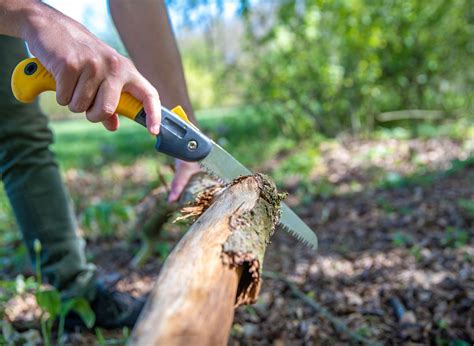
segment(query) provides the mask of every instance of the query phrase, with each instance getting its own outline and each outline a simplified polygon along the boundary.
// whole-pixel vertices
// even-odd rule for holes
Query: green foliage
[[[107,344],[104,336],[101,329],[99,328],[95,328],[96,339],[99,345],[101,346],[105,346]]]
[[[132,219],[133,212],[131,206],[128,206],[118,201],[102,201],[91,205],[86,208],[83,215],[82,224],[94,235],[99,235],[109,237],[114,235],[119,225],[128,222]]]
[[[410,254],[414,257],[417,262],[419,262],[423,259],[422,248],[417,244],[415,239],[412,235],[402,232],[397,232],[392,235],[392,246],[399,248],[404,248],[408,249]]]
[[[461,207],[470,217],[474,218],[474,200],[466,199],[461,199],[457,201],[459,207]]]
[[[311,203],[315,198],[321,198],[325,199],[330,197],[334,194],[336,189],[334,184],[324,178],[315,180],[307,179],[302,179],[299,183],[298,189],[296,193],[300,200],[303,205],[307,205]]]
[[[463,246],[467,244],[469,242],[470,236],[469,232],[463,229],[460,229],[452,227],[448,227],[445,231],[442,239],[441,240],[442,245],[446,247],[458,248]]]
[[[422,248],[418,245],[413,245],[410,249],[410,254],[415,257],[416,261],[420,262],[423,258],[422,252]]]
[[[95,328],[96,341],[100,346],[111,345],[124,345],[128,344],[128,340],[130,336],[130,331],[127,326],[122,329],[122,338],[110,339],[107,340],[103,334],[103,333],[101,328]]]
[[[95,315],[89,304],[84,298],[79,297],[68,299],[62,302],[59,292],[55,289],[38,289],[35,294],[36,300],[38,305],[42,311],[41,321],[43,337],[45,344],[51,344],[51,334],[54,321],[59,317],[59,321],[57,337],[58,343],[61,344],[64,330],[65,319],[69,312],[73,311],[77,313],[88,328],[92,327],[95,321]]]
[[[436,337],[435,342],[436,345],[439,346],[470,346],[473,344],[472,343],[465,341],[461,339],[451,339],[453,340],[445,339],[440,337]]]
[[[49,289],[47,290],[41,290],[37,291],[35,295],[38,306],[42,309],[43,312],[47,312],[52,318],[56,317],[59,313],[61,306],[61,300],[59,292],[53,289]]]
[[[397,232],[392,235],[392,244],[396,247],[403,247],[414,243],[414,240],[412,236],[408,234],[401,232]]]
[[[265,100],[276,104],[272,112],[287,132],[306,137],[312,135],[315,130],[328,134],[333,134],[346,129],[358,130],[372,128],[376,121],[376,115],[382,112],[404,109],[423,109],[443,111],[446,116],[469,114],[473,109],[473,89],[468,87],[473,82],[474,74],[464,68],[474,64],[474,46],[471,39],[474,29],[472,17],[473,9],[469,0],[399,1],[394,0],[379,2],[365,0],[349,1],[305,1],[288,0],[275,2],[273,6],[253,5],[246,16],[248,37],[246,57],[242,60],[240,69],[236,73],[247,71],[251,77],[246,85],[247,97],[252,102],[259,103]]]
[[[171,250],[171,248],[169,244],[165,242],[160,242],[156,244],[156,252],[161,260],[165,260],[169,254]]]
[[[311,171],[320,161],[320,154],[318,149],[313,147],[309,147],[307,148],[302,148],[286,158],[272,173],[272,177],[278,181],[282,181],[286,177],[293,176],[297,176],[303,178],[309,178]]]
[[[115,162],[123,164],[129,164],[135,161],[138,157],[145,156],[153,157],[156,163],[165,158],[157,154],[153,149],[156,140],[145,129],[128,119],[121,119],[120,129],[115,132],[106,131],[101,124],[93,124],[84,119],[82,115],[78,115],[78,119],[70,121],[54,122],[51,124],[56,138],[53,149],[61,163],[63,169],[74,168],[78,169],[80,168],[93,170],[95,168],[101,168]]]
[[[41,285],[41,276],[40,261],[41,243],[37,238],[34,243],[34,247],[36,258],[36,275],[37,283],[34,287],[36,301],[42,312],[40,319],[43,341],[46,346],[51,345],[51,338],[53,325],[55,320],[59,319],[57,338],[57,344],[63,345],[63,335],[66,316],[72,311],[77,313],[88,328],[92,328],[95,321],[95,315],[87,301],[81,297],[76,297],[62,300],[59,291],[54,288],[43,288]],[[16,281],[18,285],[20,281]]]
[[[379,197],[376,202],[379,207],[387,213],[391,213],[396,211],[396,209],[390,202],[390,201],[385,198],[381,197]]]
[[[362,325],[356,330],[356,334],[357,334],[362,337],[370,337],[372,334],[370,327],[367,325]]]

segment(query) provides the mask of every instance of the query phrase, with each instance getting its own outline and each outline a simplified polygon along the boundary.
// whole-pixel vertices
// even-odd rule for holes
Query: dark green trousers
[[[48,126],[48,120],[40,110],[37,103],[23,104],[15,100],[10,89],[10,78],[15,65],[27,56],[24,43],[20,40],[0,35],[0,171],[6,191],[33,262],[35,258],[33,247],[34,240],[39,239],[42,245],[41,258],[41,267],[43,275],[49,283],[60,289],[65,297],[77,295],[92,299],[95,294],[95,267],[85,261],[84,242],[77,234],[75,219],[70,199],[61,179],[57,163],[49,147],[53,141],[53,136]]]

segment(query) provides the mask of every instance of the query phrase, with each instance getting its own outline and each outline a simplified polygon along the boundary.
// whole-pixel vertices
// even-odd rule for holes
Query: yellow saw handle
[[[13,72],[11,82],[11,86],[13,94],[19,101],[28,103],[33,102],[36,97],[41,93],[45,91],[56,91],[56,83],[52,75],[46,69],[37,58],[30,58],[22,61],[17,65]],[[127,92],[121,93],[121,95],[116,112],[121,115],[134,120],[143,108],[140,102]]]

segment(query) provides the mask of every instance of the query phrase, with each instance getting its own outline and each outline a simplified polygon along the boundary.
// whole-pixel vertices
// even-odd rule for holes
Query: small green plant
[[[414,243],[414,240],[412,236],[402,232],[397,232],[392,235],[392,244],[396,247],[402,247]]]
[[[63,336],[66,316],[72,311],[76,312],[80,317],[86,326],[90,328],[94,325],[95,319],[95,315],[86,299],[81,297],[77,297],[61,301],[60,293],[55,288],[45,288],[41,286],[42,278],[40,263],[41,243],[37,238],[34,242],[34,249],[36,258],[36,274],[37,284],[35,288],[35,295],[37,303],[42,312],[40,317],[41,329],[43,340],[45,346],[50,346],[52,339],[52,331],[54,322],[57,318],[59,321],[57,335],[57,344],[63,344]]]
[[[474,218],[474,200],[468,199],[461,199],[457,201],[458,206],[471,217]]]
[[[447,320],[443,319],[439,319],[436,323],[438,327],[439,328],[443,330],[447,330],[449,326],[449,324]]]
[[[383,211],[387,213],[391,213],[396,211],[396,208],[391,204],[389,200],[383,197],[379,197],[378,199],[377,197],[377,204]]]
[[[441,244],[446,247],[458,248],[463,246],[467,244],[469,241],[469,233],[465,230],[452,227],[448,227],[444,233],[443,237],[441,240]]]
[[[356,334],[357,334],[362,337],[370,337],[372,333],[371,332],[370,328],[366,325],[363,325],[356,330]]]
[[[107,342],[103,334],[101,329],[99,328],[95,328],[96,339],[99,345],[101,346],[105,346],[107,343]]]
[[[413,245],[410,249],[410,254],[415,257],[416,261],[419,262],[423,259],[422,250],[422,248],[418,245]]]
[[[156,253],[158,254],[160,259],[162,260],[166,259],[169,254],[171,250],[170,245],[167,243],[163,242],[159,242],[156,246],[155,249],[156,249]]]
[[[97,342],[100,346],[111,345],[116,345],[114,344],[120,345],[127,344],[128,340],[130,336],[130,331],[128,327],[124,327],[122,330],[122,337],[117,339],[111,339],[107,340],[103,334],[101,328],[95,328],[95,333]]]

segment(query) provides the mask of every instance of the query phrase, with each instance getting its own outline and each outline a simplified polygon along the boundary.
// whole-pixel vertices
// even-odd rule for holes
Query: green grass
[[[88,169],[94,170],[108,163],[113,162],[127,165],[133,163],[138,157],[156,155],[154,148],[155,139],[142,127],[126,119],[122,120],[120,129],[115,132],[106,131],[101,124],[92,124],[84,119],[79,119],[57,122],[52,122],[51,126],[55,135],[55,141],[53,149],[63,169],[75,168]]]

